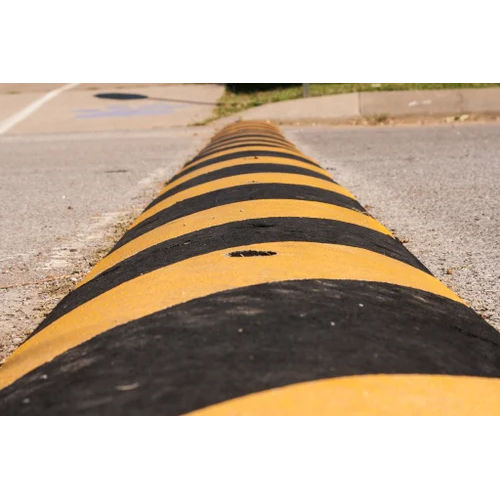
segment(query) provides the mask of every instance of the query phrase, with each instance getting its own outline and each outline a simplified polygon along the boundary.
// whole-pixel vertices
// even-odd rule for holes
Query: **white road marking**
[[[61,93],[75,87],[80,83],[70,83],[57,88],[47,93],[18,112],[1,122],[0,123],[0,135],[5,133],[17,124],[25,119],[41,107],[42,105],[51,100]]]

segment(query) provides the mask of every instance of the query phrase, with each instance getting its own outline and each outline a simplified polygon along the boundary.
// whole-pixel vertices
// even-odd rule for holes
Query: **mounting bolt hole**
[[[247,250],[243,250],[239,251],[230,252],[227,256],[234,257],[248,257],[265,256],[269,256],[276,255],[277,253],[273,251],[267,251]]]

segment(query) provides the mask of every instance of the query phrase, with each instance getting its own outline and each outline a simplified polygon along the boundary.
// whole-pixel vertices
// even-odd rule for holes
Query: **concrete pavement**
[[[282,127],[287,138],[333,173],[335,178],[357,196],[360,201],[375,217],[392,230],[417,257],[440,279],[464,299],[496,328],[500,329],[500,233],[497,226],[500,215],[500,163],[500,124],[458,124],[421,127]]]
[[[430,115],[436,116],[457,115],[468,113],[487,113],[496,114],[500,113],[500,88],[494,88],[403,91],[383,91],[363,92],[315,97],[272,103],[252,108],[225,119],[221,123],[225,124],[237,119],[248,120],[258,119],[269,120],[282,123],[340,122],[380,116],[399,117]]]

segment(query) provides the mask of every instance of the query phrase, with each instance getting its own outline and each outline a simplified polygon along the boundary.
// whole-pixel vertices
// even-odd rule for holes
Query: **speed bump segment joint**
[[[0,369],[0,414],[320,415],[325,414],[500,414],[500,338],[497,332],[433,275],[379,222],[369,215],[355,198],[312,159],[302,154],[274,125],[264,122],[239,122],[222,129],[203,150],[181,168],[111,250],[58,305]]]

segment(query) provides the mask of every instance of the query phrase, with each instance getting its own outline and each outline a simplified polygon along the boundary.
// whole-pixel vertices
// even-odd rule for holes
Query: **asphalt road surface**
[[[165,180],[171,176],[208,141],[212,131],[205,128],[187,126],[211,115],[215,102],[223,90],[220,85],[83,84],[65,89],[35,110],[31,106],[62,86],[58,84],[0,84],[0,235],[0,361],[19,344],[120,236],[128,225],[153,198]],[[95,96],[101,93],[139,94],[146,97],[139,99],[103,99]]]
[[[0,195],[1,203],[0,225],[0,354],[8,352],[23,339],[112,245],[161,188],[162,183],[174,174],[182,164],[197,152],[209,138],[207,131],[175,128],[159,132],[134,132],[23,136],[0,138]]]
[[[131,220],[152,200],[162,184],[208,141],[216,127],[193,127],[188,125],[209,115],[220,88],[215,87],[180,86],[145,88],[132,85],[119,90],[163,97],[165,101],[110,104],[93,97],[97,89],[89,84],[63,92],[0,136],[0,303],[0,359],[21,342],[24,338],[122,234]],[[377,219],[389,227],[428,268],[467,301],[495,327],[500,328],[499,295],[499,189],[500,125],[459,124],[421,127],[342,128],[338,127],[282,127],[285,134],[303,150],[333,172],[339,182],[349,188]],[[20,94],[15,88],[0,88],[0,101],[6,103],[3,120],[34,100],[33,92],[39,97],[53,87],[26,87]],[[98,91],[117,90],[105,86]],[[178,96],[184,106],[176,107]]]
[[[500,124],[458,124],[420,127],[410,126],[388,127],[283,127],[286,136],[306,153],[332,172],[338,182],[347,187],[374,216],[393,231],[426,266],[496,328],[500,330]]]

